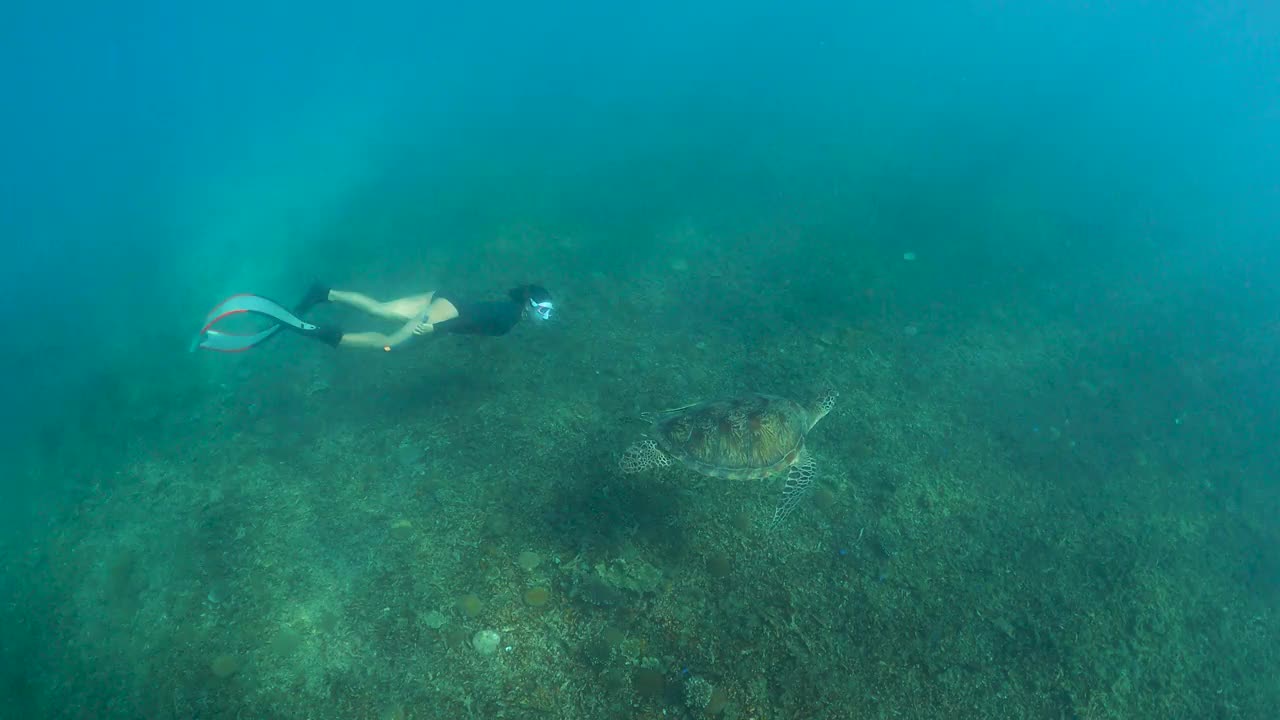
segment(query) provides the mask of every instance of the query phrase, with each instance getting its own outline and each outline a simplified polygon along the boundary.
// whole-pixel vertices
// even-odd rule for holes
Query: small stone
[[[303,637],[300,633],[288,628],[283,628],[272,641],[269,647],[272,652],[278,655],[283,656],[289,655],[301,645],[303,641]]]
[[[482,600],[476,594],[467,594],[458,599],[457,604],[457,608],[463,612],[468,618],[473,618],[479,615],[483,609],[484,605]]]
[[[525,550],[518,554],[517,560],[517,564],[523,569],[527,571],[531,571],[537,568],[540,564],[542,560],[538,554],[534,552]]]
[[[711,700],[714,690],[713,685],[703,678],[695,676],[689,678],[685,683],[683,689],[685,704],[690,708],[697,710],[702,710],[707,707]]]
[[[495,630],[481,630],[474,635],[471,642],[473,648],[481,655],[490,655],[496,652],[501,640],[501,636]]]
[[[710,698],[707,704],[704,708],[705,715],[709,717],[716,717],[721,715],[729,704],[729,699],[728,695],[721,687],[717,686],[713,690]]]
[[[723,553],[714,553],[706,559],[706,567],[708,575],[716,580],[727,578],[732,574],[733,568],[733,563],[731,558],[727,555]]]
[[[235,656],[228,654],[224,654],[216,657],[212,662],[210,668],[212,673],[219,678],[226,678],[236,673],[239,669],[239,661]]]
[[[820,509],[828,509],[835,505],[837,500],[836,496],[830,489],[823,487],[818,487],[813,494],[813,504]]]
[[[648,700],[655,700],[663,697],[666,689],[666,681],[663,673],[653,668],[641,667],[635,670],[632,676],[632,686],[637,695]]]

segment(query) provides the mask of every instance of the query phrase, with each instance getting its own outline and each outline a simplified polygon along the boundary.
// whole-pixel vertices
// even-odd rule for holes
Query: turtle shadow
[[[616,469],[616,459],[609,457],[598,457],[591,464],[591,470],[572,474],[573,481],[560,483],[542,511],[542,522],[559,544],[575,548],[577,552],[590,556],[613,557],[630,545],[642,545],[664,555],[681,554],[688,545],[691,531],[682,521],[682,500],[670,478],[663,478],[660,473],[625,475]]]

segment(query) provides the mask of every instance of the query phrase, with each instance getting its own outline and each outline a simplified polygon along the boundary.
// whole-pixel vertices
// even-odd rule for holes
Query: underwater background
[[[0,718],[1270,718],[1280,706],[1280,493],[1278,478],[1280,6],[1263,2],[571,3],[230,3],[15,3],[0,9],[0,211],[3,396],[0,447]],[[388,300],[434,289],[469,300],[501,299],[519,283],[541,283],[555,296],[556,316],[497,337],[427,337],[395,353],[331,348],[290,333],[240,355],[188,351],[207,311],[230,293],[254,292],[291,305],[314,281]],[[814,488],[778,527],[770,523],[784,478],[718,480],[681,465],[624,475],[619,458],[649,431],[642,414],[761,391],[807,404],[831,388],[840,398],[805,440],[818,469]],[[310,316],[352,331],[394,328],[328,305]]]

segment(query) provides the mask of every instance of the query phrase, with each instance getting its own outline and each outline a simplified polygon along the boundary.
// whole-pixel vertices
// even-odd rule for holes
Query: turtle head
[[[810,428],[824,417],[834,408],[839,392],[833,387],[828,387],[824,391],[813,403],[809,409],[811,421]]]
[[[634,444],[625,451],[620,461],[620,470],[625,474],[632,474],[659,467],[668,467],[671,463],[670,458],[658,448],[657,444],[652,440],[647,439]]]

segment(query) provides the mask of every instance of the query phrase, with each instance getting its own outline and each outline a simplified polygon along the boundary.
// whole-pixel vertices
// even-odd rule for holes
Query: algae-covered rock
[[[610,587],[625,591],[644,594],[656,591],[660,586],[663,579],[663,574],[659,569],[642,560],[633,560],[627,561],[617,560],[607,565],[602,563],[595,566],[595,572],[599,579]]]
[[[693,676],[686,680],[683,687],[683,695],[686,706],[694,710],[702,710],[707,707],[712,698],[714,687],[711,683],[701,677]]]
[[[606,564],[600,563],[590,570],[578,573],[574,580],[571,596],[592,605],[603,607],[625,604],[631,596],[655,592],[663,581],[663,571],[640,559],[623,560],[619,559]]]

